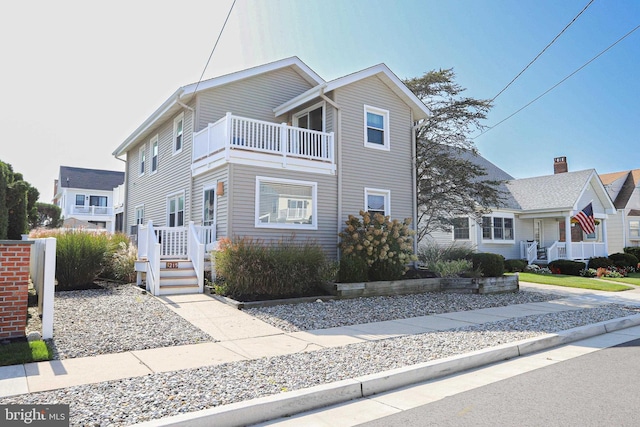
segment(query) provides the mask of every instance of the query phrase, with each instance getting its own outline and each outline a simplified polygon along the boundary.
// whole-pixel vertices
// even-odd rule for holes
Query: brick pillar
[[[24,337],[27,319],[28,293],[31,242],[11,241],[0,241],[0,339],[7,339]]]

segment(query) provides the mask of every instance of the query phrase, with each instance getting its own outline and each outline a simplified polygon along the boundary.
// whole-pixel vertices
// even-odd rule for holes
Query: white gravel
[[[120,284],[101,282],[102,289],[56,292],[54,299],[54,358],[64,359],[155,348],[215,341],[213,338],[187,321],[142,289],[132,284]]]
[[[145,376],[0,399],[0,404],[69,403],[71,410],[71,426],[120,426],[241,401],[291,390],[304,388],[450,356],[606,320],[637,314],[637,309],[615,305],[542,315],[536,315],[447,331],[422,334],[368,342],[304,353],[223,364],[216,366],[154,374]],[[381,304],[379,299],[368,299],[364,301],[346,300],[349,304],[366,305],[368,310],[385,311],[391,304]],[[475,309],[489,301],[494,299],[484,296],[473,300]],[[517,298],[548,298],[522,291]],[[436,300],[449,294],[430,294],[430,298]],[[423,306],[423,301],[411,306]]]

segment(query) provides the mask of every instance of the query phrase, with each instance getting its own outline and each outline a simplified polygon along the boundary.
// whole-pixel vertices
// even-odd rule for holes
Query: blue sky
[[[1,92],[4,96],[0,108],[0,160],[8,162],[41,192],[41,201],[50,202],[60,165],[124,171],[124,165],[110,154],[144,120],[179,87],[198,80],[233,0],[129,1],[92,2],[63,0],[37,1],[4,3],[0,15]],[[453,68],[468,97],[492,98],[586,6],[589,0],[420,0],[238,0],[206,72],[207,78],[296,55],[327,81],[384,61],[401,78],[415,77],[437,68]],[[638,126],[640,122],[640,29],[551,92],[515,116],[474,140],[482,155],[517,178],[551,174],[554,156],[567,156],[570,171],[594,168],[601,173],[640,168]],[[635,0],[595,0],[576,22],[504,93],[498,97],[485,125],[492,126],[533,100],[640,24],[640,2]]]

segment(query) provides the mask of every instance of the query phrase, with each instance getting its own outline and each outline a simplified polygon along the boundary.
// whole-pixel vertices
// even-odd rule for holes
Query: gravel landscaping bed
[[[494,294],[489,295],[445,293],[440,292],[406,295],[372,297],[283,305],[247,309],[243,311],[287,332],[328,328],[438,314],[449,312],[465,311],[492,307],[548,301],[560,298],[560,296],[547,293],[521,291],[516,293]]]
[[[71,410],[71,426],[121,426],[269,395],[308,387],[455,355],[532,337],[638,313],[638,309],[614,305],[595,308],[525,317],[447,331],[422,334],[354,344],[342,347],[201,368],[154,374],[145,376],[0,399],[0,404],[68,403]]]
[[[181,317],[152,296],[133,284],[119,284],[102,282],[101,289],[56,292],[54,299],[54,337],[52,344],[54,351],[54,358],[64,359],[155,348],[215,341],[213,338]]]

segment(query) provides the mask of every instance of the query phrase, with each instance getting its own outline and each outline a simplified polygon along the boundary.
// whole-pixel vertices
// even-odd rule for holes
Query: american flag
[[[574,216],[574,219],[576,219],[580,225],[583,231],[588,234],[593,234],[595,231],[595,221],[593,213],[592,203],[589,203],[584,209]]]

